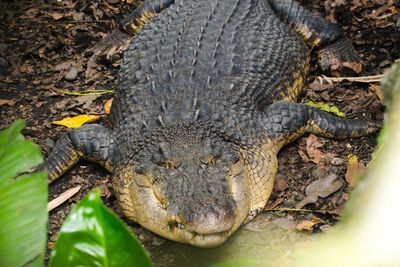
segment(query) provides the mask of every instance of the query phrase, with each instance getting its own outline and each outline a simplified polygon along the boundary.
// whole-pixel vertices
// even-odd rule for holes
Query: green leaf
[[[308,101],[304,104],[314,107],[315,107],[328,112],[333,113],[338,116],[341,117],[345,117],[345,114],[339,111],[339,110],[336,106],[332,106],[327,103],[319,102]]]
[[[16,175],[38,164],[42,161],[39,148],[31,142],[25,140],[20,132],[24,126],[24,121],[17,121],[7,129],[0,132],[0,246],[0,266],[43,266],[46,240],[47,212],[46,208],[47,202],[47,185],[45,172],[27,175],[15,179]]]
[[[31,141],[26,141],[20,132],[24,126],[24,122],[22,120],[18,120],[7,129],[0,132],[0,189],[11,179],[20,173],[26,171],[30,168],[37,165],[43,161],[41,155],[40,148]]]
[[[137,266],[144,267],[152,265],[144,249],[123,223],[110,211],[102,204],[98,187],[94,191],[89,193],[84,199],[80,201],[67,217],[60,231],[59,236],[54,248],[50,262],[50,266],[104,266],[108,267],[119,266]]]

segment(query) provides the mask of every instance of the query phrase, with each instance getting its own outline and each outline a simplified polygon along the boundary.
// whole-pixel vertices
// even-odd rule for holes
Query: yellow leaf
[[[350,154],[348,156],[348,165],[353,165],[357,163],[358,161],[358,159],[356,155]]]
[[[345,114],[339,111],[339,109],[335,106],[330,106],[328,103],[318,102],[309,101],[305,103],[310,106],[315,107],[328,112],[333,113],[338,116],[341,117],[345,117]]]
[[[66,118],[60,121],[53,121],[52,123],[54,124],[61,125],[65,126],[69,128],[76,128],[81,126],[84,124],[96,121],[100,119],[101,117],[102,116],[92,115],[78,115],[78,116]]]
[[[110,113],[111,106],[112,104],[113,98],[112,98],[106,102],[104,106],[105,113],[108,114]]]

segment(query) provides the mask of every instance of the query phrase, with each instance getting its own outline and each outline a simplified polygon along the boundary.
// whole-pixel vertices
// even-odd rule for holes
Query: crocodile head
[[[122,171],[116,171],[117,180],[124,180],[126,191],[120,201],[122,208],[127,216],[149,230],[169,239],[199,247],[213,247],[221,244],[245,221],[250,209],[250,198],[248,181],[247,177],[248,173],[245,167],[244,161],[239,152],[230,143],[219,138],[207,136],[198,138],[190,133],[178,136],[171,135],[155,145],[151,145],[141,148],[136,157],[135,161]]]

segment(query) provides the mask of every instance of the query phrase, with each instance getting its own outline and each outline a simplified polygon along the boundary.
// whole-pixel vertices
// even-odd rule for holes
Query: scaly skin
[[[114,129],[108,130],[100,126],[85,126],[69,133],[59,142],[44,167],[50,170],[49,182],[54,180],[81,157],[100,162],[112,172],[114,189],[124,213],[129,219],[166,238],[201,247],[213,247],[221,244],[244,222],[252,219],[265,205],[271,193],[277,168],[277,154],[280,148],[306,132],[341,138],[362,136],[376,131],[380,126],[375,123],[341,119],[320,110],[293,102],[301,92],[309,67],[309,49],[314,46],[331,51],[346,51],[342,59],[354,58],[352,46],[337,27],[321,19],[319,24],[312,23],[316,17],[292,1],[220,0],[195,0],[162,1],[167,9],[151,8],[158,0],[150,0],[121,25],[121,29],[136,29],[137,24],[141,27],[125,50],[111,112]],[[117,32],[113,36],[123,36]]]

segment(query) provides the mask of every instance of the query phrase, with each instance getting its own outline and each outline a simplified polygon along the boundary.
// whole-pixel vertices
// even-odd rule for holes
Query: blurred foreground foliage
[[[50,266],[103,266],[107,267],[128,266],[136,266],[147,267],[152,266],[151,262],[144,249],[136,238],[132,234],[122,221],[118,218],[101,203],[100,192],[97,187],[93,192],[89,192],[89,194],[77,204],[67,217],[61,229],[50,260]]]
[[[44,262],[46,239],[47,213],[46,207],[47,203],[47,191],[46,172],[17,176],[42,162],[40,148],[32,142],[25,140],[21,132],[24,126],[24,121],[18,120],[8,128],[0,132],[0,245],[0,266],[43,266]]]

